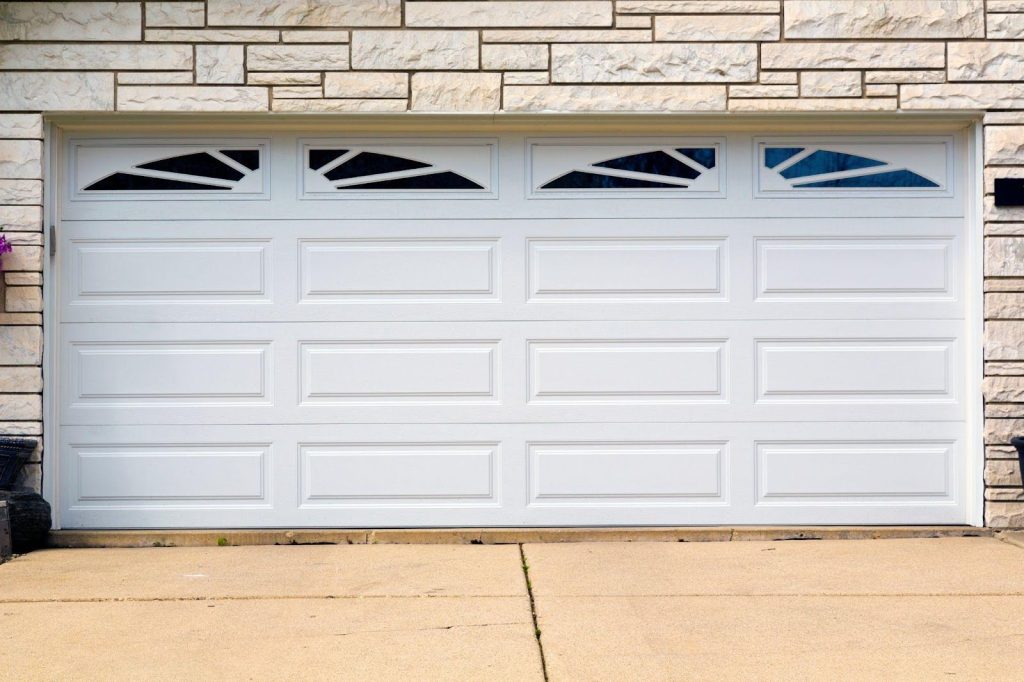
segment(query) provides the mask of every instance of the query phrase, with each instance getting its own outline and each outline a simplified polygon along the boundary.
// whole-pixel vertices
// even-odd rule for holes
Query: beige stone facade
[[[994,527],[1024,526],[1024,490],[1009,438],[1024,431],[1024,209],[996,209],[990,196],[994,176],[1024,175],[1024,0],[205,0],[173,0],[156,2],[0,2],[0,224],[16,249],[5,260],[0,328],[0,434],[42,435],[43,114],[57,111],[274,112],[704,112],[813,111],[870,112],[969,110],[985,113],[985,362],[986,522]],[[37,484],[41,474],[37,458],[28,475]]]

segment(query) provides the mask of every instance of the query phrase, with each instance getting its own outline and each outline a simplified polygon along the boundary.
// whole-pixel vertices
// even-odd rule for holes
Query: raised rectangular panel
[[[954,341],[950,339],[852,339],[844,340],[757,341],[757,402],[949,402],[955,399],[953,384]]]
[[[924,497],[945,498],[951,496],[950,465],[954,446],[953,442],[789,442],[756,444],[756,465],[758,472],[758,500],[767,503],[789,500],[796,501],[812,498],[861,498],[865,501],[875,498]]]
[[[202,240],[137,239],[133,240],[71,240],[69,263],[70,304],[82,304],[122,302],[203,302],[267,300],[268,240]]]
[[[304,403],[424,403],[447,402],[467,403],[496,402],[498,341],[420,341],[398,342],[383,341],[349,342],[300,343],[302,388],[301,398]]]
[[[831,238],[796,239],[757,239],[757,294],[759,299],[808,299],[823,300],[908,298],[936,300],[952,298],[955,275],[952,255],[953,243],[950,239]]]
[[[175,502],[219,501],[232,502],[257,502],[267,500],[266,474],[269,464],[269,444],[217,445],[212,444],[192,445],[135,444],[125,445],[73,445],[69,446],[77,473],[77,502],[94,503],[125,502],[134,507],[152,507]]]
[[[301,445],[299,451],[303,505],[332,504],[372,504],[379,502],[407,504],[467,501],[478,504],[495,501],[499,446],[495,443],[343,443]]]
[[[723,280],[725,239],[566,239],[562,240],[534,239],[529,241],[529,294],[531,298],[546,299],[600,298],[605,299],[666,299],[721,298],[723,293]]]
[[[670,442],[627,442],[623,443],[534,443],[528,445],[531,487],[530,498],[532,503],[629,502],[653,504],[697,498],[722,498],[726,445],[720,442],[704,443]]]
[[[725,341],[720,339],[708,340],[687,340],[666,339],[660,340],[529,341],[529,367],[530,401],[540,403],[606,402],[611,403],[724,402]]]
[[[310,240],[300,242],[301,295],[303,301],[391,301],[433,299],[493,299],[497,297],[497,240],[443,240],[421,239],[399,240]]]
[[[156,343],[134,342],[76,342],[71,344],[69,353],[71,392],[71,405],[114,404],[142,406],[148,404],[269,404],[269,358],[270,344],[266,342],[172,342]]]

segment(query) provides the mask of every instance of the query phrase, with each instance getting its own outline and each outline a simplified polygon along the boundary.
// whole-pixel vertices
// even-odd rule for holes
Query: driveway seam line
[[[539,652],[543,678],[544,682],[549,681],[544,650],[541,638],[542,634],[539,627],[531,580],[529,574],[529,568],[525,554],[523,544],[519,542],[518,546],[521,559],[521,564],[528,596],[535,637]]]

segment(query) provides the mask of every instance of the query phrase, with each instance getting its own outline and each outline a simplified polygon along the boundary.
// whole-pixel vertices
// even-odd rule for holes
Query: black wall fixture
[[[1001,207],[1024,206],[1024,178],[996,178],[994,182],[995,205]]]

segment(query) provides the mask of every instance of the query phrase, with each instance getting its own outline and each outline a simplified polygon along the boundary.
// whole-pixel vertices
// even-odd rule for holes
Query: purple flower
[[[2,256],[6,253],[10,253],[13,249],[12,245],[8,241],[4,235],[0,235],[0,273],[3,269],[3,260]]]

